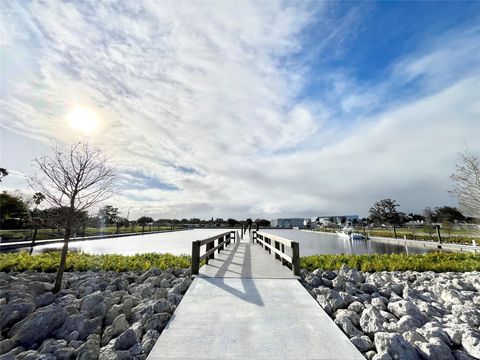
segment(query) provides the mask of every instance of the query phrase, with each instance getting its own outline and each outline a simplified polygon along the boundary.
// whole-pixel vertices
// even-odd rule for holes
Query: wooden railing
[[[253,242],[258,244],[271,254],[273,252],[276,260],[281,261],[282,265],[288,266],[293,272],[295,276],[300,276],[300,261],[299,246],[298,242],[293,241],[274,235],[262,232],[252,231],[252,238]],[[290,247],[292,254],[291,256],[285,253],[285,246]]]
[[[232,242],[238,241],[238,232],[232,230],[203,240],[192,241],[192,257],[191,274],[196,276],[199,272],[200,262],[204,259],[207,265],[209,259],[214,259],[215,251],[219,252]],[[205,254],[200,255],[202,245],[206,245]],[[217,243],[215,246],[215,241]]]

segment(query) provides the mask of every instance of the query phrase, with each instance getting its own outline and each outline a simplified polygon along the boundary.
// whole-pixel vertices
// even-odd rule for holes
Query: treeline
[[[72,227],[73,233],[80,236],[86,236],[86,229],[96,229],[101,230],[107,228],[114,228],[114,232],[118,233],[122,230],[135,229],[141,227],[141,232],[188,227],[232,227],[244,225],[257,225],[263,227],[270,227],[270,221],[265,219],[251,219],[239,220],[231,218],[226,219],[218,218],[203,219],[197,218],[183,219],[167,218],[154,219],[148,216],[142,216],[136,219],[129,219],[121,214],[118,208],[111,205],[105,205],[96,214],[90,214],[86,211],[76,210]],[[36,236],[36,229],[50,229],[54,232],[60,233],[64,227],[66,217],[69,209],[65,207],[53,207],[42,209],[38,208],[44,199],[39,193],[35,194],[30,200],[18,192],[10,193],[4,191],[0,195],[0,220],[1,228],[12,230],[28,229],[32,230],[32,236]],[[91,231],[87,235],[92,235]]]

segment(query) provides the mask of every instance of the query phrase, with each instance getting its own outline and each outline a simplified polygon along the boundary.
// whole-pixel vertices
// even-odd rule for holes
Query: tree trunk
[[[39,229],[35,228],[34,231],[32,238],[32,241],[30,251],[30,255],[31,255],[33,251],[33,247],[34,247],[37,234],[37,230]]]
[[[142,225],[142,235],[144,232],[145,225]]]
[[[65,269],[67,253],[68,253],[68,243],[70,238],[71,230],[71,220],[72,222],[73,211],[71,211],[67,219],[65,230],[64,240],[64,244],[62,250],[60,263],[56,278],[54,287],[52,291],[54,293],[58,293],[61,289],[63,274]]]

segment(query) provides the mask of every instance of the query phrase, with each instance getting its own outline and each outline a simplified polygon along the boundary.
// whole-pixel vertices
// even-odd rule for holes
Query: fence
[[[234,242],[238,241],[238,232],[234,231],[230,231],[202,240],[192,241],[192,257],[191,274],[196,276],[199,272],[200,262],[204,259],[207,265],[209,259],[214,259],[215,251],[219,252],[222,250],[233,241]],[[205,254],[200,255],[202,245],[206,245]],[[215,241],[217,243],[215,246]]]
[[[278,236],[262,232],[252,231],[252,241],[258,244],[267,251],[271,254],[274,253],[275,259],[281,261],[282,265],[288,266],[293,272],[295,276],[300,276],[300,264],[299,243],[294,241],[289,240]],[[291,248],[292,255],[291,256],[285,253],[285,246]]]

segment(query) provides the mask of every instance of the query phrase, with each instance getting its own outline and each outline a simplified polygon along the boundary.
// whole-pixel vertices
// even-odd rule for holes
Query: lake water
[[[186,231],[170,232],[104,239],[90,240],[71,242],[69,248],[92,254],[114,254],[133,255],[139,253],[171,253],[176,255],[185,254],[191,254],[191,241],[204,239],[228,231],[224,229],[196,229]],[[316,233],[294,230],[279,230],[267,229],[266,232],[299,242],[301,256],[305,256],[317,254],[340,254],[399,253],[426,253],[426,249],[419,247],[409,247],[366,240],[351,240],[340,237],[336,234]],[[61,249],[62,243],[57,244],[41,245],[35,247],[34,254],[48,249]]]
[[[276,229],[267,229],[265,232],[299,242],[300,255],[305,256],[319,254],[370,254],[377,253],[381,254],[386,253],[423,253],[428,252],[424,247],[410,247],[400,245],[383,243],[372,240],[352,240],[333,234],[308,232],[308,231]]]
[[[132,255],[140,253],[169,253],[177,255],[186,254],[191,254],[192,248],[192,241],[204,239],[229,231],[225,229],[196,229],[190,230],[141,235],[115,238],[78,241],[69,243],[69,249],[73,249],[92,254],[113,254]],[[61,249],[62,243],[37,246],[33,250],[36,253],[49,249]]]

